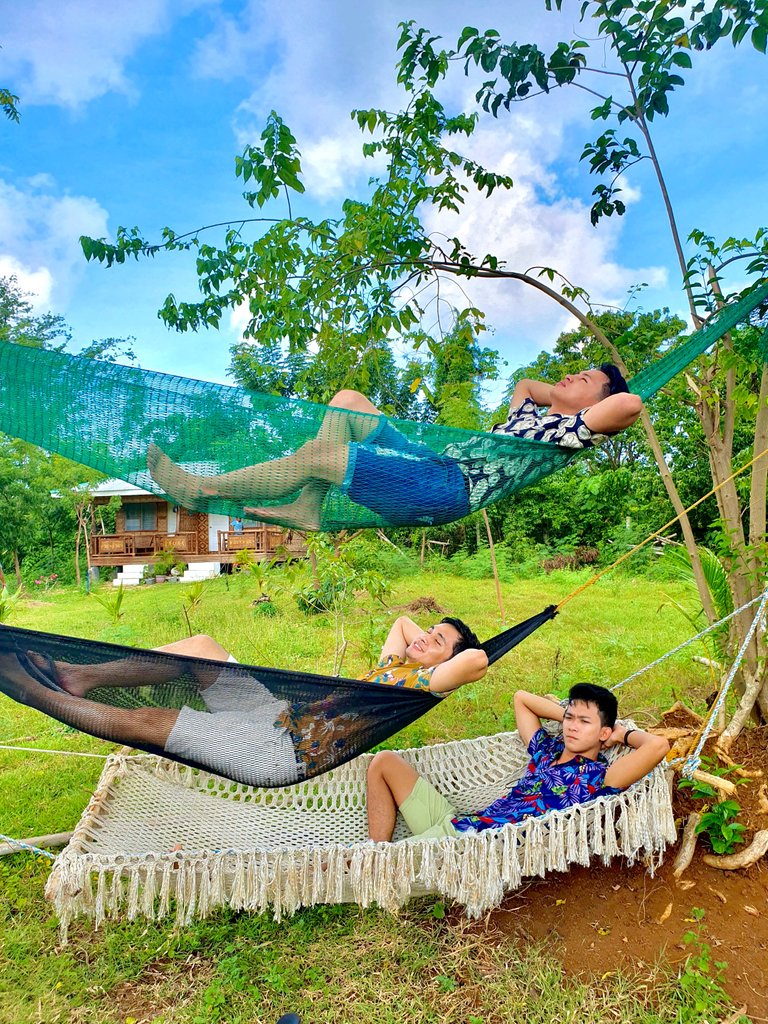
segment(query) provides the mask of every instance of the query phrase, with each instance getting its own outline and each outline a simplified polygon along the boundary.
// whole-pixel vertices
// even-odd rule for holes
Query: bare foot
[[[304,486],[299,496],[295,501],[282,505],[274,505],[245,508],[245,512],[265,522],[275,522],[293,529],[305,531],[312,531],[321,529],[321,511],[330,485],[323,481],[312,481]]]
[[[216,494],[216,489],[210,485],[209,478],[194,474],[182,469],[171,460],[156,444],[152,443],[148,446],[147,457],[147,466],[153,480],[168,494],[180,502],[193,501],[203,494]]]
[[[298,500],[292,503],[280,506],[276,505],[261,507],[245,507],[244,512],[262,522],[279,524],[292,529],[313,531],[320,529],[320,517],[317,509],[308,506]]]
[[[27,651],[27,657],[30,662],[64,691],[73,696],[82,697],[98,683],[87,678],[89,666],[74,665],[63,661],[55,661],[45,655],[31,651]]]
[[[25,659],[23,654],[14,655],[9,653],[0,656],[0,691],[19,703],[47,712],[61,700],[66,698],[45,687],[26,671],[23,663]]]

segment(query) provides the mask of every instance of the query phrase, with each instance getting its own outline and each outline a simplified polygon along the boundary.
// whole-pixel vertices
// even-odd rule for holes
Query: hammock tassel
[[[519,853],[520,844],[518,830],[509,828],[502,830],[501,836],[502,847],[501,864],[501,880],[505,887],[509,889],[517,888],[520,884],[522,875]]]
[[[496,830],[421,841],[373,843],[366,839],[365,776],[370,756],[366,754],[311,783],[275,790],[241,789],[216,776],[190,770],[154,757],[121,757],[107,763],[102,780],[68,847],[56,859],[45,891],[61,922],[63,942],[71,919],[87,915],[98,926],[122,913],[158,920],[173,912],[181,925],[221,907],[254,912],[271,909],[277,921],[303,906],[350,901],[395,911],[413,895],[432,893],[461,904],[470,918],[482,916],[522,880],[620,853],[631,862],[641,857],[656,864],[675,834],[669,791],[662,766],[627,791]],[[418,757],[432,782],[451,777],[451,797],[462,793],[461,814],[503,794],[528,762],[526,751],[515,733],[443,744],[402,753],[413,764]],[[136,806],[151,808],[136,833]],[[181,834],[179,822],[184,822],[184,851],[171,850]],[[135,850],[140,837],[148,852],[125,854],[125,848]],[[229,848],[216,848],[224,834]],[[399,822],[396,839],[405,834]]]

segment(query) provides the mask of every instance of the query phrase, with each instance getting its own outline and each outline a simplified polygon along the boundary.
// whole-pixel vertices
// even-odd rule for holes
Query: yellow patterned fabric
[[[370,672],[358,678],[365,682],[406,688],[418,690],[429,690],[434,667],[428,668],[413,662],[408,662],[404,659],[395,655],[389,655],[380,659],[377,665]]]

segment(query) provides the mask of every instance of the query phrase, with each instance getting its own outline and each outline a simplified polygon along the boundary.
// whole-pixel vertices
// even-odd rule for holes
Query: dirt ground
[[[727,961],[724,986],[738,1008],[745,1005],[754,1022],[768,1021],[768,857],[746,869],[728,871],[706,865],[701,858],[709,851],[699,839],[694,860],[679,880],[672,877],[676,848],[669,853],[652,878],[641,864],[629,867],[617,859],[609,866],[583,867],[537,881],[511,895],[493,916],[494,925],[522,941],[547,941],[568,972],[601,976],[619,968],[632,968],[653,963],[663,950],[671,962],[684,962],[691,950],[682,937],[697,926],[692,908],[704,909],[700,935],[711,946],[712,960]],[[738,819],[747,826],[745,846],[755,831],[768,828],[768,815],[760,801],[760,788],[768,779],[768,728],[747,730],[730,753],[735,762],[754,776],[737,788],[736,798],[743,807]],[[689,790],[675,788],[674,809],[680,832],[691,809],[702,810],[702,800],[692,800]]]

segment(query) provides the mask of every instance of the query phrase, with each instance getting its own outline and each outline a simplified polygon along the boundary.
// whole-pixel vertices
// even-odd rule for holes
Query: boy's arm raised
[[[384,658],[390,656],[404,657],[406,649],[422,632],[416,623],[407,616],[399,616],[392,625],[386,640],[381,650],[380,657]]]
[[[613,434],[629,427],[636,421],[642,412],[643,404],[639,396],[631,393],[620,393],[608,396],[586,410],[584,417],[584,422],[589,429],[597,433]]]
[[[562,722],[564,715],[564,710],[558,703],[547,697],[538,695],[522,690],[517,690],[514,696],[514,705],[517,728],[522,740],[527,748],[532,737],[541,727],[541,718]]]
[[[435,668],[430,681],[430,691],[438,693],[447,693],[468,683],[481,679],[486,673],[488,666],[488,659],[484,650],[471,648],[466,649]]]
[[[538,406],[549,407],[553,399],[553,385],[541,381],[525,378],[516,383],[510,403],[510,408],[518,407],[526,398],[531,398]]]
[[[605,776],[605,785],[621,789],[625,789],[642,778],[664,759],[670,748],[668,741],[662,737],[656,736],[637,729],[627,730],[626,726],[617,723],[611,736],[606,743],[606,747],[625,742],[629,732],[628,741],[631,752],[617,759],[608,769]]]

